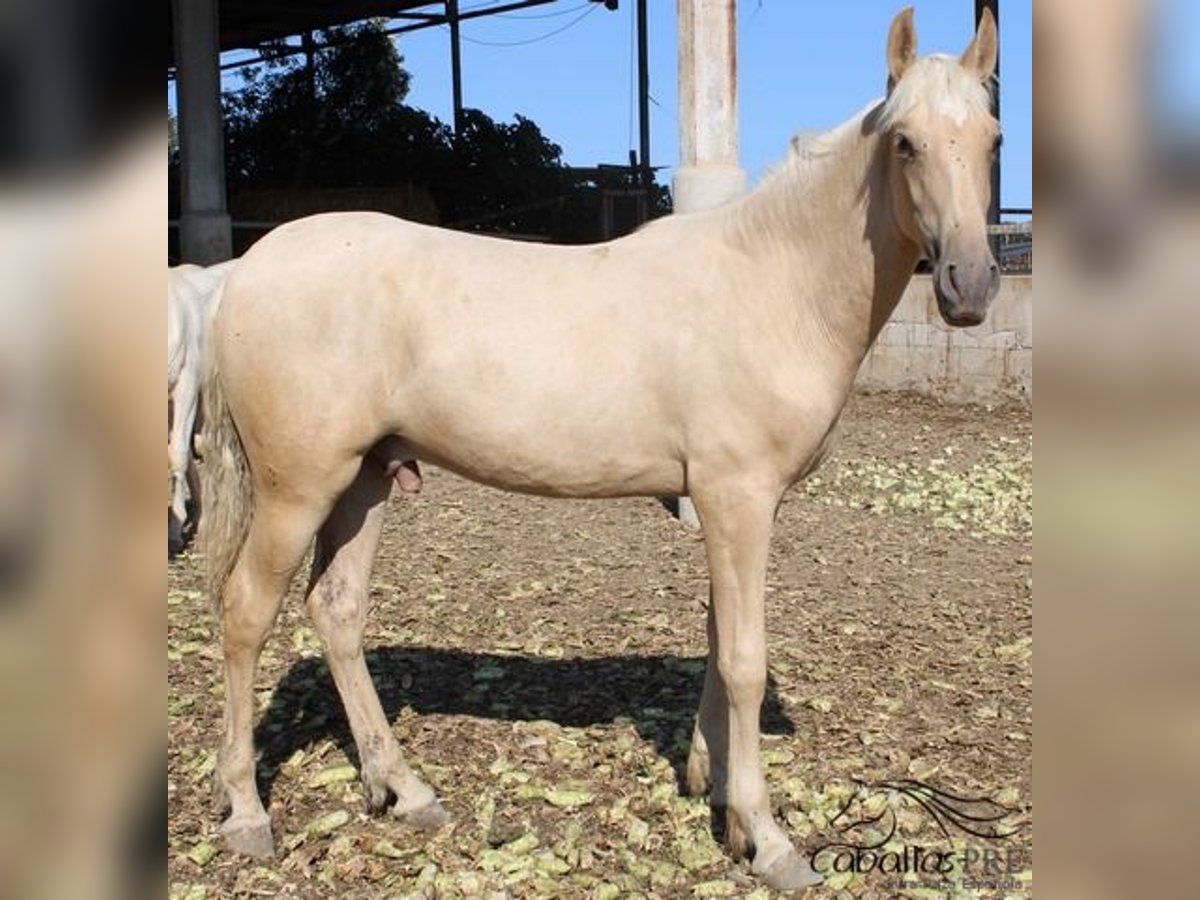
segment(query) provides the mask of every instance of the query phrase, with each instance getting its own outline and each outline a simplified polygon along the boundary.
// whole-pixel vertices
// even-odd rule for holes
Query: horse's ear
[[[987,81],[993,76],[997,62],[998,50],[998,37],[996,21],[990,8],[984,7],[975,37],[960,58],[960,63],[982,81]]]
[[[917,40],[913,17],[913,8],[909,6],[898,13],[891,23],[888,37],[887,56],[889,74],[888,81],[888,90],[889,94],[916,59],[917,47]]]

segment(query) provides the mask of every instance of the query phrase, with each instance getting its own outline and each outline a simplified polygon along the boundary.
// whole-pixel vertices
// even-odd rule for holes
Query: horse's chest
[[[817,443],[807,462],[799,474],[796,480],[805,478],[817,469],[824,461],[836,444],[840,431],[841,412],[839,411],[832,419]]]
[[[835,446],[840,429],[841,408],[831,411],[809,407],[795,414],[795,426],[787,440],[786,462],[786,480],[793,483],[803,480],[820,466]]]

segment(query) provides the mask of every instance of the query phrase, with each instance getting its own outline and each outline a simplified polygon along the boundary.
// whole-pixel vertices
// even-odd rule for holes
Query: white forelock
[[[913,64],[896,85],[880,111],[879,125],[883,128],[892,126],[923,105],[961,125],[973,111],[990,115],[991,97],[988,85],[961,65],[958,59],[948,55],[935,54],[923,58]]]

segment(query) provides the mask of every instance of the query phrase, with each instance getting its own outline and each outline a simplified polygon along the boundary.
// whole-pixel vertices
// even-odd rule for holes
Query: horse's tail
[[[201,486],[200,544],[205,557],[209,593],[215,609],[220,612],[223,590],[247,535],[253,511],[253,491],[248,462],[240,436],[227,404],[218,366],[210,349],[207,373],[202,394],[204,417],[201,445],[202,462],[199,467]]]

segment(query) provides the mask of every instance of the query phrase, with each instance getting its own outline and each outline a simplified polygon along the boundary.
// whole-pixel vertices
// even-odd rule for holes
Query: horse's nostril
[[[951,263],[947,265],[947,274],[951,287],[957,292],[961,291],[956,277],[957,272],[957,268],[956,264]]]

